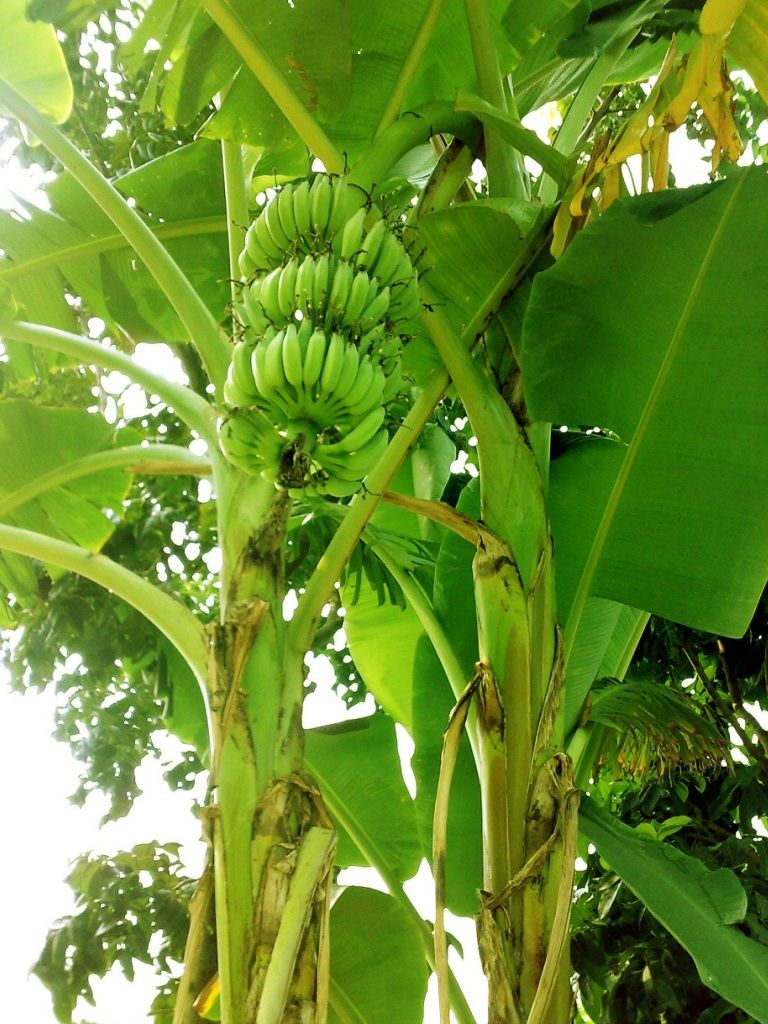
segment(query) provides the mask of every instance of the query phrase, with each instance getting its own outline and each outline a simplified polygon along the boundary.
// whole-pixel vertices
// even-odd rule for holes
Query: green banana
[[[279,287],[282,270],[279,266],[273,270],[259,281],[259,302],[267,319],[276,325],[280,325],[285,319],[280,308],[279,295]]]
[[[374,273],[380,250],[388,230],[386,223],[382,218],[373,225],[366,235],[363,241],[360,253],[357,258],[356,263],[359,269],[367,269],[370,276]]]
[[[322,253],[314,262],[312,301],[312,312],[315,319],[320,319],[324,313],[327,303],[331,277],[331,261],[328,253]]]
[[[389,307],[390,299],[390,290],[387,285],[378,294],[366,307],[360,319],[361,330],[368,331],[383,319]]]
[[[288,235],[284,232],[281,224],[278,206],[279,194],[267,203],[261,215],[264,219],[270,236],[279,250],[282,258],[293,242],[293,237]]]
[[[393,295],[389,313],[389,319],[394,322],[411,320],[418,316],[421,310],[420,290],[417,277],[411,277],[404,285],[393,289]]]
[[[316,259],[312,256],[306,256],[299,265],[296,280],[294,299],[296,309],[300,310],[306,317],[309,313],[310,308],[313,304],[313,296],[315,265]]]
[[[362,207],[348,220],[341,231],[336,234],[332,243],[332,251],[342,259],[347,260],[353,260],[360,250],[365,231],[366,210]]]
[[[224,387],[224,393],[225,401],[234,406],[251,405],[259,398],[251,368],[251,356],[252,346],[240,341],[234,348]]]
[[[242,279],[248,279],[254,272],[256,267],[245,246],[241,251],[238,257],[238,266]]]
[[[294,211],[294,186],[290,183],[284,184],[274,202],[277,208],[277,212],[281,230],[288,240],[289,245],[295,242],[297,232],[297,228]]]
[[[285,329],[282,347],[282,359],[284,375],[290,385],[294,387],[300,395],[303,390],[303,361],[298,329],[294,324],[289,324]]]
[[[334,332],[329,343],[320,380],[320,390],[331,398],[341,373],[346,342],[341,334]]]
[[[360,270],[356,274],[350,288],[345,307],[343,311],[342,327],[352,327],[356,325],[363,311],[367,305],[370,286],[370,281],[367,272]]]
[[[285,331],[279,331],[272,338],[267,345],[264,365],[266,382],[271,391],[278,394],[283,391],[287,382],[283,368],[283,360],[282,353]]]
[[[293,189],[293,215],[297,231],[300,238],[305,239],[310,238],[311,230],[310,189],[310,182],[306,179]]]
[[[316,493],[332,497],[341,498],[350,497],[359,490],[361,485],[360,481],[344,481],[337,477],[333,476],[329,476],[324,482],[316,487]]]
[[[295,294],[299,263],[296,258],[292,258],[280,271],[278,286],[278,303],[281,314],[287,320],[292,319],[295,308]]]
[[[342,230],[349,218],[349,213],[353,197],[346,181],[342,178],[333,178],[332,183],[332,199],[327,232],[327,236],[332,237]]]
[[[382,242],[375,267],[375,276],[382,286],[391,284],[399,264],[402,251],[402,246],[392,234],[388,232]]]
[[[300,348],[302,365],[307,352],[309,340],[313,334],[314,328],[313,322],[307,317],[303,317],[298,324],[297,335]]]
[[[377,353],[379,344],[386,333],[386,326],[383,324],[379,324],[361,335],[358,341],[358,347],[361,354],[366,354],[370,352],[372,355]]]
[[[339,378],[333,391],[333,396],[336,402],[342,403],[345,397],[350,391],[355,381],[360,368],[360,363],[358,353],[354,344],[347,343],[343,359],[343,364]]]
[[[327,338],[323,331],[315,330],[308,341],[307,350],[303,360],[302,376],[304,389],[308,394],[320,378],[325,360],[327,348]]]
[[[326,318],[337,320],[343,317],[354,278],[354,271],[352,265],[346,261],[340,259],[336,264],[327,305]]]
[[[372,378],[367,388],[355,402],[348,397],[346,414],[351,420],[368,414],[375,407],[384,405],[383,399],[386,383],[383,373],[376,367]]]
[[[389,442],[389,438],[386,429],[382,428],[364,445],[354,452],[341,454],[337,456],[325,453],[322,449],[318,449],[318,454],[322,459],[322,465],[330,473],[343,480],[361,480],[382,456]]]
[[[248,249],[249,254],[257,267],[261,267],[265,269],[279,265],[283,257],[283,248],[274,241],[269,231],[266,220],[267,206],[261,212],[251,226],[246,236],[246,245],[248,241],[248,236],[252,231],[253,244]]]
[[[399,360],[395,360],[393,365],[386,377],[385,385],[382,393],[381,400],[385,405],[391,402],[399,393],[403,384],[403,377],[399,367]]]
[[[271,393],[271,387],[267,379],[265,362],[268,343],[267,338],[256,345],[251,353],[251,369],[255,384],[256,390],[263,400],[269,400]]]
[[[251,284],[244,287],[242,295],[244,310],[247,321],[257,333],[262,333],[267,327],[268,323],[268,319],[259,300],[261,285],[261,279],[256,279]]]
[[[313,182],[310,191],[310,208],[312,227],[312,232],[319,238],[325,238],[331,208],[332,192],[331,180],[327,174],[318,174]]]
[[[384,407],[378,407],[367,413],[359,423],[336,442],[332,444],[322,446],[322,460],[342,454],[346,460],[346,454],[355,452],[371,440],[382,425],[385,415]]]

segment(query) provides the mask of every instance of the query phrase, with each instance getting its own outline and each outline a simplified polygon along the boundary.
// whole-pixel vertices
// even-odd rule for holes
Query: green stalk
[[[446,208],[454,199],[465,184],[471,171],[474,158],[472,151],[455,138],[452,143],[444,149],[431,176],[422,192],[418,202],[408,218],[408,224],[416,224],[418,219],[433,211]]]
[[[0,524],[0,548],[77,573],[89,579],[115,594],[142,614],[173,644],[189,666],[200,686],[207,704],[207,661],[206,642],[202,628],[193,613],[178,601],[144,579],[108,558],[71,543],[31,531]]]
[[[58,267],[69,262],[131,247],[122,234],[114,234],[52,249],[37,257],[10,262],[0,263],[0,281],[8,282],[42,270]],[[226,230],[227,225],[225,217],[217,216],[194,218],[173,224],[161,224],[148,226],[157,239],[170,239],[211,234],[220,234]]]
[[[384,553],[374,548],[376,555],[394,578],[414,611],[431,643],[450,685],[456,700],[460,699],[467,685],[463,669],[428,596],[415,578]],[[476,766],[480,764],[475,718],[471,715],[467,727],[468,737]]]
[[[143,262],[174,309],[198,349],[211,381],[218,391],[224,380],[229,359],[227,346],[212,315],[187,278],[154,234],[111,183],[106,180],[93,165],[48,119],[44,117],[7,82],[0,79],[0,103],[29,128],[72,175],[115,225]]]
[[[0,518],[5,518],[11,512],[45,492],[85,476],[99,473],[106,469],[123,468],[128,472],[136,472],[138,467],[156,464],[161,468],[166,467],[178,475],[186,473],[201,475],[210,472],[210,463],[204,458],[196,456],[181,446],[156,444],[148,446],[134,445],[97,452],[65,464],[32,480],[0,501]]]
[[[451,713],[444,736],[433,815],[432,859],[435,887],[435,914],[434,947],[435,971],[437,979],[440,1020],[441,1024],[450,1024],[450,974],[448,962],[448,944],[445,926],[446,884],[447,828],[452,780],[460,749],[462,735],[466,725],[473,697],[481,677],[476,672],[459,697]]]
[[[310,151],[321,160],[329,173],[342,174],[345,169],[344,160],[318,123],[312,116],[290,84],[266,52],[257,42],[236,11],[224,0],[200,0],[201,4],[256,78],[285,116]]]
[[[377,137],[396,120],[405,102],[406,97],[440,16],[445,0],[431,0],[425,12],[405,61],[401,68],[395,85],[382,114],[375,133]]]
[[[212,451],[218,450],[214,411],[208,403],[189,388],[169,381],[142,366],[130,356],[115,349],[108,348],[95,341],[48,326],[17,321],[0,321],[0,337],[57,352],[71,357],[84,364],[120,372],[139,385],[149,394],[155,394],[165,403],[173,408],[184,422],[207,442]]]
[[[480,135],[478,121],[469,115],[457,112],[452,104],[444,101],[435,101],[405,113],[379,135],[374,142],[352,167],[346,176],[347,180],[369,191],[386,179],[389,169],[410,150],[426,142],[435,134],[447,134],[463,139],[472,149]]]
[[[457,98],[456,109],[474,114],[481,119],[486,129],[492,128],[498,135],[500,139],[515,147],[519,153],[529,156],[541,165],[544,173],[560,187],[568,183],[570,167],[567,159],[554,147],[541,140],[536,133],[525,127],[517,118],[502,113],[483,100],[461,92]]]
[[[226,139],[221,142],[225,195],[227,233],[231,288],[231,296],[234,303],[240,299],[240,290],[237,283],[240,278],[239,255],[244,243],[244,233],[249,221],[249,214],[245,179],[243,171],[242,154],[242,147],[238,144]]]
[[[545,514],[541,478],[535,460],[519,426],[506,403],[471,353],[463,337],[459,336],[427,288],[423,286],[422,293],[427,307],[421,320],[456,386],[478,440],[478,452],[483,480],[483,468],[492,485],[483,490],[482,518],[486,526],[510,545],[524,584],[529,585],[537,566],[544,541]],[[515,510],[510,516],[510,507]]]
[[[465,9],[480,94],[483,99],[503,115],[507,114],[507,103],[495,44],[491,30],[487,0],[465,0]],[[485,128],[486,166],[490,195],[527,199],[529,195],[527,176],[515,154],[506,144],[494,126]]]
[[[255,1024],[281,1024],[299,949],[311,911],[316,889],[331,868],[336,841],[335,833],[330,829],[311,827],[302,838],[287,900],[277,936],[273,947],[257,1012]]]

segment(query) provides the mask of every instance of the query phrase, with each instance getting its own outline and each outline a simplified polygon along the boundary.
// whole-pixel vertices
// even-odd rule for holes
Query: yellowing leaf
[[[699,25],[702,34],[720,34],[729,32],[745,6],[746,0],[707,0],[701,13]]]

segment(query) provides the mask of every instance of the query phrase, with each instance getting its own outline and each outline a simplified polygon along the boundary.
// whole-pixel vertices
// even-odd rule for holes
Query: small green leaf
[[[346,610],[344,622],[350,651],[355,665],[367,687],[390,716],[410,730],[412,726],[412,699],[414,662],[416,645],[424,631],[418,618],[410,606],[402,608],[386,599],[381,605],[377,593],[364,574],[357,595],[353,599],[358,587],[353,581],[343,587],[343,598]]]
[[[392,897],[371,889],[352,887],[344,891],[331,910],[330,943],[331,951],[329,1024],[393,1024],[421,1024],[428,977],[422,940],[417,926]]]
[[[416,874],[422,855],[416,825],[414,806],[403,782],[393,721],[382,712],[372,716],[330,726],[308,730],[306,734],[305,764],[317,781],[339,832],[339,842],[336,861],[339,866],[361,865],[382,866],[400,883]]]

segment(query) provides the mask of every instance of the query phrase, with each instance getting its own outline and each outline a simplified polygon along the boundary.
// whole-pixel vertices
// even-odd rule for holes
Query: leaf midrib
[[[565,631],[566,670],[586,601],[591,589],[621,499],[654,413],[658,405],[696,304],[723,234],[732,214],[733,208],[746,180],[746,175],[742,175],[737,181],[730,198],[709,243],[680,315],[669,345],[647,398],[625,456],[607,502],[576,590]]]
[[[335,1012],[343,1024],[367,1024],[366,1019],[360,1012],[341,986],[335,981],[331,971],[331,976],[329,980],[330,996],[330,1002]]]
[[[122,235],[117,233],[56,249],[41,256],[26,260],[16,261],[10,266],[0,268],[0,280],[7,281],[89,256],[131,247]],[[175,224],[149,225],[157,238],[177,238],[197,235],[222,233],[226,231],[226,218],[220,214],[213,216],[189,219]]]

